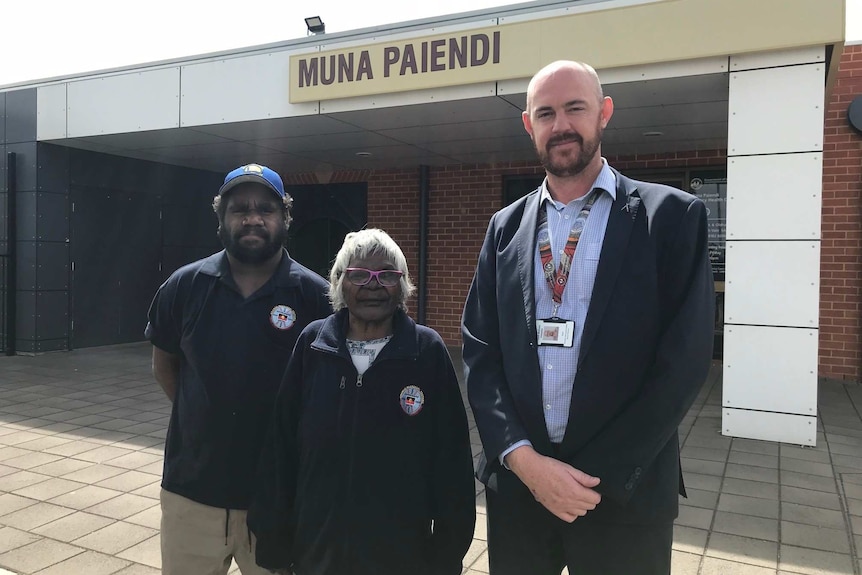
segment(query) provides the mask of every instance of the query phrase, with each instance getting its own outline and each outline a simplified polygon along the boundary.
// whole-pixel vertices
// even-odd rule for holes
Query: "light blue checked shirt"
[[[543,407],[550,440],[555,443],[562,442],[568,422],[568,416],[584,325],[590,303],[601,251],[611,208],[616,198],[616,183],[614,174],[603,158],[603,167],[592,187],[603,190],[592,207],[579,240],[557,316],[566,320],[575,320],[573,347],[538,346],[539,363],[542,370]],[[547,178],[540,188],[540,207],[547,210],[548,226],[555,269],[559,268],[559,259],[564,249],[572,224],[589,197],[589,193],[567,204],[563,204],[552,199],[546,185]],[[547,319],[553,315],[554,304],[551,289],[544,276],[537,246],[534,256],[534,274],[536,319]],[[519,441],[504,451],[500,460],[520,445],[531,445],[530,441]]]

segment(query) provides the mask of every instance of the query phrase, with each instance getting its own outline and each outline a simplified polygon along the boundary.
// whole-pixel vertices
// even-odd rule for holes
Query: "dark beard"
[[[218,236],[227,252],[238,261],[245,264],[260,264],[267,261],[282,249],[287,237],[287,228],[283,225],[272,237],[264,229],[258,233],[241,230],[239,234],[232,236],[224,226],[220,226],[218,230]],[[244,246],[239,242],[240,238],[250,233],[267,240],[262,246],[250,248]]]
[[[586,142],[579,134],[572,132],[558,135],[547,142],[544,150],[541,150],[534,144],[540,162],[548,173],[557,177],[568,177],[580,174],[593,161],[600,147],[603,131],[600,126],[595,138]],[[575,156],[566,158],[560,161],[551,159],[551,150],[554,144],[572,141],[579,143],[582,150]]]

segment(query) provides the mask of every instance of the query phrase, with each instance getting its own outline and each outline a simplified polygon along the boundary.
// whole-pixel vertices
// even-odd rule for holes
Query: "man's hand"
[[[601,502],[601,495],[593,489],[600,483],[600,479],[589,475],[559,460],[541,455],[530,446],[523,446],[514,450],[506,456],[506,462],[509,467],[530,490],[537,501],[559,518],[570,523],[594,509]]]

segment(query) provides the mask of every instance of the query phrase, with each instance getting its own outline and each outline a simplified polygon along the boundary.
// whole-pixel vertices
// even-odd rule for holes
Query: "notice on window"
[[[715,281],[723,281],[725,272],[726,234],[726,219],[727,179],[725,170],[700,172],[692,171],[689,183],[689,191],[701,199],[707,207],[709,254]]]

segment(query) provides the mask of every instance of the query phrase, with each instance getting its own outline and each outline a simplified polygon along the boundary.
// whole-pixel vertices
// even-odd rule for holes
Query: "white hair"
[[[364,259],[376,255],[382,256],[394,264],[395,268],[403,274],[400,280],[400,299],[398,307],[406,312],[406,300],[413,295],[415,288],[410,279],[406,259],[402,251],[395,241],[384,231],[380,229],[373,228],[348,233],[345,237],[343,244],[336,256],[329,277],[330,281],[329,296],[333,310],[337,311],[346,307],[343,291],[343,280],[344,272],[352,261]]]

